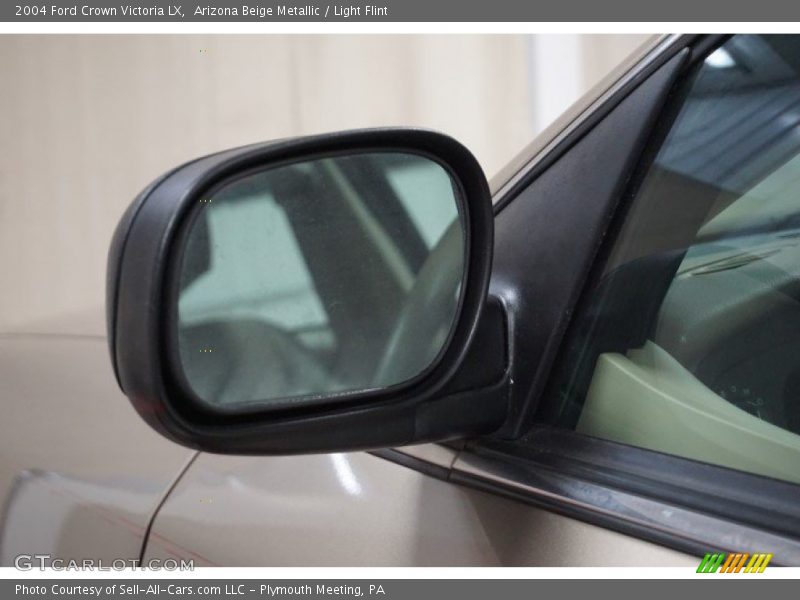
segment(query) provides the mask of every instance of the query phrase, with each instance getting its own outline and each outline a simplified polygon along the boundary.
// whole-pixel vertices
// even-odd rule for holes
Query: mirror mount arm
[[[483,308],[474,337],[463,362],[454,376],[444,388],[438,401],[422,405],[417,412],[415,423],[416,436],[421,440],[443,440],[491,434],[503,424],[508,415],[511,383],[509,364],[510,353],[507,315],[502,302],[494,296],[489,296]]]

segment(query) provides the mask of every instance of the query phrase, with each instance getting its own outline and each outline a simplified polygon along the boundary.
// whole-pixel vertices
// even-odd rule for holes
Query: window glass
[[[800,40],[792,36],[737,36],[709,55],[689,85],[681,109],[631,207],[600,278],[591,288],[567,342],[564,365],[551,388],[550,419],[586,434],[800,483]]]
[[[340,154],[273,166],[267,165],[222,183],[199,202],[186,225],[185,248],[180,261],[176,338],[184,381],[199,400],[213,405],[282,407],[317,401],[319,396],[389,387],[409,381],[433,364],[447,342],[456,317],[464,268],[465,235],[459,213],[460,197],[447,168],[418,154],[380,151]]]

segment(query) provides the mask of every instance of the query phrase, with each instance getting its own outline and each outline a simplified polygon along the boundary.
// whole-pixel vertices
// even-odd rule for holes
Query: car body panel
[[[477,566],[567,566],[657,565],[694,566],[697,558],[644,541],[508,499],[450,483],[364,452],[286,457],[238,457],[201,454],[177,484],[156,517],[144,559],[159,558],[194,559],[196,566]],[[434,446],[419,446],[415,453],[445,458],[449,450]]]
[[[193,453],[160,437],[139,419],[117,386],[109,365],[106,340],[101,337],[73,335],[58,336],[20,334],[0,336],[0,379],[3,383],[5,401],[22,404],[26,410],[7,410],[3,417],[3,434],[0,438],[0,497],[4,498],[0,531],[0,565],[12,566],[14,557],[21,554],[51,554],[55,559],[138,559],[153,511]]]

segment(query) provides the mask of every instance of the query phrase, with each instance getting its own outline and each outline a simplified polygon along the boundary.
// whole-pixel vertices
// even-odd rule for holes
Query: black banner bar
[[[340,2],[309,0],[292,3],[265,1],[186,3],[179,0],[148,0],[129,2],[109,0],[77,0],[18,1],[0,2],[0,21],[35,22],[337,22],[652,22],[744,22],[797,21],[800,11],[798,4],[784,0],[761,0],[757,3],[736,0],[645,2],[638,0],[560,0],[556,2],[512,0],[379,0]]]
[[[485,600],[489,598],[559,598],[570,599],[646,597],[651,600],[672,600],[683,597],[697,597],[698,581],[677,579],[667,580],[518,580],[482,580],[372,579],[350,580],[324,579],[263,580],[135,579],[106,579],[82,580],[65,578],[60,580],[51,579],[3,580],[0,584],[0,597],[5,599],[70,600],[93,598],[120,600],[137,599],[191,598],[197,600],[228,598],[232,600],[355,600],[359,599],[382,600],[418,600],[422,598],[457,598],[461,600]],[[756,596],[783,597],[788,598],[796,596],[796,581],[785,579],[768,579],[740,574],[722,577],[718,575],[697,575],[698,579],[714,579],[713,592],[705,585],[705,591],[729,600],[748,599]]]

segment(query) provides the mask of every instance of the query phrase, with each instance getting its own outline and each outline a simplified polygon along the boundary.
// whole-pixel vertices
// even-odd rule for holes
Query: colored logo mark
[[[773,556],[773,553],[756,553],[752,554],[744,553],[706,553],[696,571],[698,573],[737,573],[741,572],[748,573],[763,573]]]

